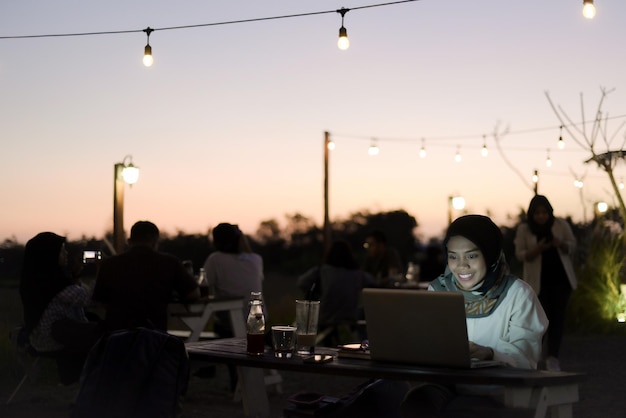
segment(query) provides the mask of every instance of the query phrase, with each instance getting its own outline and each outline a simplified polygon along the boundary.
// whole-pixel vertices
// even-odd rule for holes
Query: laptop
[[[470,359],[467,329],[463,294],[454,292],[439,292],[414,290],[366,288],[362,292],[371,360],[425,366],[457,368],[471,368],[497,366],[504,364],[497,361],[478,361]]]

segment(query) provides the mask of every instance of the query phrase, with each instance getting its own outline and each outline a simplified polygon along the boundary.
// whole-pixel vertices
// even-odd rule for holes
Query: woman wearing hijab
[[[25,328],[31,346],[39,353],[45,353],[56,358],[61,383],[70,384],[78,380],[84,360],[89,350],[99,337],[101,333],[99,324],[88,322],[84,309],[90,298],[88,291],[68,273],[68,254],[65,248],[65,238],[50,232],[42,232],[26,243],[20,286],[20,292],[24,313]]]
[[[495,360],[517,368],[535,369],[541,353],[541,341],[548,324],[547,318],[532,288],[525,282],[510,274],[502,249],[503,236],[500,230],[488,217],[480,215],[466,215],[455,220],[449,227],[444,240],[447,259],[445,273],[430,283],[429,290],[436,291],[458,292],[464,295],[467,326],[471,357],[481,360]],[[430,384],[416,386],[407,396],[402,406],[404,416],[440,416],[444,410],[461,411],[478,407],[497,407],[499,403],[497,387],[483,388],[471,388],[458,385],[452,387]],[[484,395],[477,398],[466,395]]]
[[[547,334],[546,362],[546,369],[554,371],[561,370],[558,359],[565,321],[565,312],[572,290],[577,288],[577,281],[571,257],[577,244],[571,228],[565,220],[554,217],[553,208],[547,198],[542,195],[536,195],[531,200],[527,213],[527,221],[518,226],[514,242],[516,257],[523,262],[523,279],[528,282],[537,294],[550,322],[550,327]]]

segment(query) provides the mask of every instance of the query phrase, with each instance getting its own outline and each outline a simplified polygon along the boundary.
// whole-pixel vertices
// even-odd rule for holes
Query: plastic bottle
[[[263,309],[263,304],[261,292],[251,292],[251,295],[249,304],[250,308],[246,324],[247,328],[247,354],[260,356],[264,354],[265,342],[265,319]]]

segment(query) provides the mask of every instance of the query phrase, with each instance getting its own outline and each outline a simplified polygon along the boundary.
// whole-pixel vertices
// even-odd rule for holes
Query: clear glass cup
[[[273,348],[275,357],[280,358],[292,358],[295,349],[296,335],[296,327],[287,325],[275,325],[271,327]]]
[[[320,301],[296,300],[296,312],[297,342],[297,354],[303,356],[314,354],[317,335]]]

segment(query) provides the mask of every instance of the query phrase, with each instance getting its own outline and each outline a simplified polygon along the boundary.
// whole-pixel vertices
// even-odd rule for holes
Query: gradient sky
[[[590,220],[595,200],[612,201],[608,177],[595,166],[582,163],[590,156],[563,131],[566,148],[558,151],[559,122],[546,99],[545,92],[576,122],[594,119],[602,86],[612,90],[603,107],[610,116],[626,115],[626,1],[596,0],[597,16],[591,21],[581,17],[582,1],[576,0],[430,0],[353,10],[344,16],[351,44],[349,51],[339,51],[336,42],[341,20],[338,13],[178,30],[157,30],[161,28],[336,10],[376,4],[365,0],[182,2],[113,0],[102,2],[20,0],[0,3],[0,36],[52,34],[157,29],[150,37],[155,63],[150,69],[141,64],[146,37],[142,32],[111,35],[0,40],[0,241],[14,237],[21,242],[46,229],[78,240],[82,235],[101,237],[112,228],[113,166],[129,154],[141,171],[138,183],[125,191],[125,229],[140,219],[152,220],[165,232],[204,233],[219,222],[238,223],[246,233],[254,234],[260,221],[274,218],[284,224],[284,215],[298,212],[321,224],[323,217],[323,131],[329,131],[337,146],[330,156],[330,219],[341,219],[358,210],[382,211],[404,209],[417,218],[421,238],[440,235],[447,223],[448,196],[459,193],[467,200],[467,212],[491,213],[496,223],[507,224],[533,197],[529,179],[536,168],[540,174],[539,192],[549,197],[557,215]],[[492,133],[497,125],[512,132],[500,140],[502,151],[518,172],[511,169],[496,149]],[[381,153],[371,158],[366,151],[375,137]],[[617,118],[607,123],[612,134],[626,118]],[[582,192],[573,186],[574,176],[585,177]],[[622,148],[623,129],[613,141],[612,148]],[[479,154],[484,140],[491,153],[486,159]],[[421,137],[429,155],[420,160]],[[553,162],[551,169],[544,165],[548,148]],[[459,164],[453,160],[458,146],[463,159]],[[616,176],[626,178],[626,171],[621,164]],[[599,141],[596,152],[607,150]],[[585,114],[580,113],[583,94]]]

